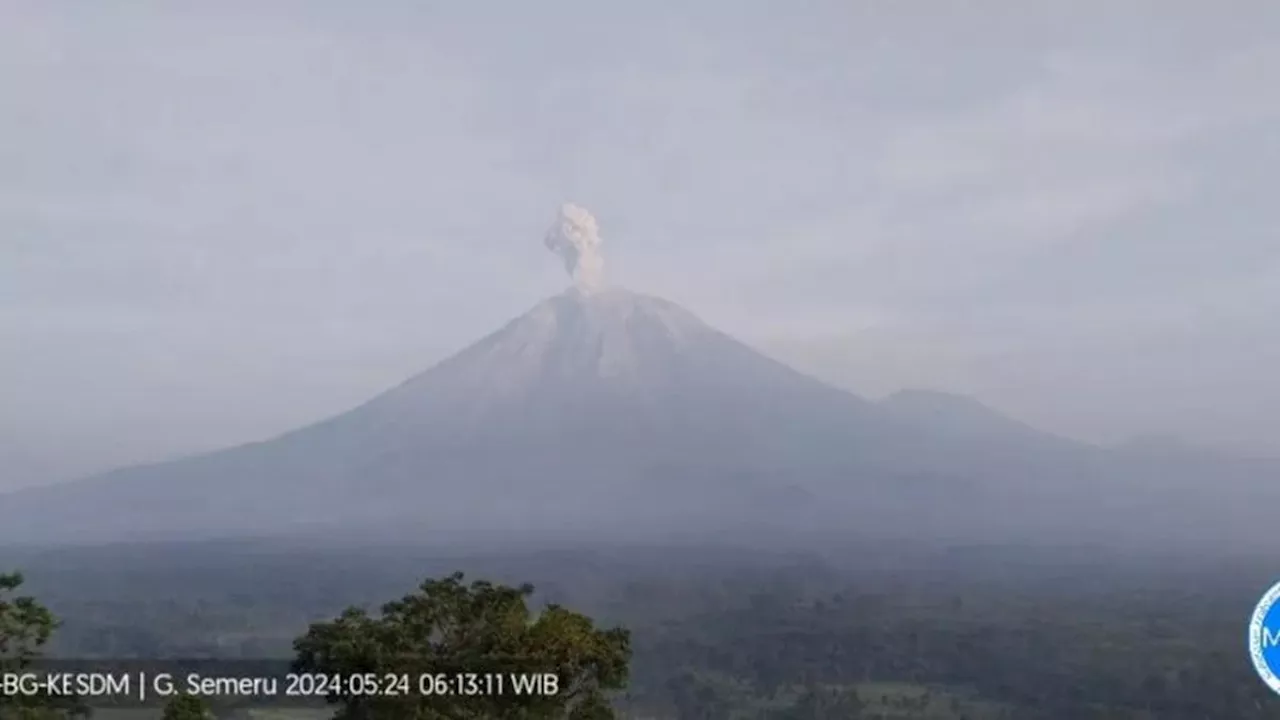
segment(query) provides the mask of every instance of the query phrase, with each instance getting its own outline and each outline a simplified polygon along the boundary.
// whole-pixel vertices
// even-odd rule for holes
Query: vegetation
[[[47,608],[29,596],[20,596],[16,594],[24,582],[21,574],[0,574],[0,674],[17,674],[30,670],[39,658],[57,626],[54,616]],[[45,692],[0,694],[0,718],[7,720],[58,720],[87,714],[85,709],[73,699],[51,697]]]
[[[208,703],[201,698],[190,695],[183,694],[174,697],[165,705],[161,720],[209,720],[214,717]]]
[[[1273,559],[1113,557],[1104,554],[990,549],[934,552],[866,545],[827,554],[742,552],[701,548],[628,549],[445,557],[410,549],[314,550],[198,546],[84,551],[0,558],[35,570],[30,587],[66,622],[48,646],[64,656],[278,658],[315,672],[553,672],[579,691],[550,703],[536,697],[475,700],[399,698],[382,705],[336,694],[327,713],[255,715],[214,707],[219,718],[320,718],[505,717],[607,716],[598,699],[606,696],[620,718],[963,720],[1257,720],[1280,717],[1280,702],[1254,676],[1242,647],[1243,626],[1259,594],[1275,580]],[[444,568],[459,568],[495,582],[467,584]],[[401,600],[381,606],[425,575],[435,577]],[[512,583],[518,578],[535,579],[538,590]],[[596,627],[629,627],[630,634]]]
[[[620,689],[626,682],[630,652],[628,632],[620,629],[601,631],[587,617],[553,604],[534,616],[525,602],[534,590],[529,584],[516,588],[479,581],[464,586],[461,572],[440,580],[426,580],[415,594],[385,605],[376,619],[360,608],[350,608],[334,621],[315,624],[296,644],[296,671],[340,678],[367,676],[378,688],[341,686],[330,699],[341,707],[340,720],[384,718],[454,718],[602,720],[615,717],[604,692]],[[526,678],[554,678],[553,684],[539,693],[524,684]]]

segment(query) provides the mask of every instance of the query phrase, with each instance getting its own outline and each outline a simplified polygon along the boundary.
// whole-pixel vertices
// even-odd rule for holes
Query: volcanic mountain
[[[264,442],[171,462],[121,470],[79,482],[15,493],[0,500],[0,533],[6,536],[65,538],[146,537],[249,533],[331,525],[419,524],[424,528],[543,528],[648,521],[717,509],[774,488],[761,486],[764,475],[819,463],[825,448],[841,448],[857,437],[870,449],[888,430],[876,406],[815,381],[759,354],[669,302],[621,290],[583,291],[575,288],[547,300],[461,352],[347,413]]]
[[[548,299],[459,353],[349,412],[261,443],[0,496],[0,540],[10,542],[89,541],[243,536],[314,531],[389,532],[424,537],[502,536],[511,540],[553,534],[588,537],[663,536],[695,529],[710,534],[763,527],[958,537],[1057,537],[1125,529],[1129,512],[1170,512],[1166,530],[1181,528],[1192,505],[1165,502],[1122,476],[1142,470],[1115,461],[1108,451],[1026,431],[962,404],[941,423],[931,422],[933,400],[875,404],[812,379],[749,348],[670,302],[625,290],[570,291]],[[983,433],[952,432],[968,411],[981,418]]]

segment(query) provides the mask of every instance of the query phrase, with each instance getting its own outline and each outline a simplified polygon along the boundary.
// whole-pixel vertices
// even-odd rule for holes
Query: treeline
[[[1003,715],[995,710],[1003,707],[1011,717],[1077,720],[1236,718],[1242,720],[1280,717],[1280,702],[1261,685],[1249,666],[1241,639],[1243,624],[1238,614],[1208,620],[1178,601],[1163,605],[1138,596],[1116,596],[1111,606],[1083,607],[1051,599],[985,599],[975,609],[962,597],[941,598],[935,603],[906,604],[882,595],[838,594],[822,598],[760,593],[745,607],[712,609],[637,634],[635,688],[646,705],[672,704],[681,717],[758,716],[779,697],[817,688],[860,691],[864,701],[887,682],[915,688],[914,697],[945,698],[954,718],[964,715],[961,706],[981,707],[982,716]],[[898,707],[891,717],[947,717],[937,709]]]
[[[626,683],[631,653],[629,632],[622,628],[601,629],[587,616],[553,604],[536,611],[528,605],[533,586],[512,587],[481,580],[466,583],[462,573],[424,580],[417,590],[372,612],[353,606],[331,620],[317,622],[293,642],[292,672],[325,684],[302,691],[330,704],[338,720],[402,720],[406,718],[491,718],[495,720],[607,720],[614,717],[610,696]],[[37,598],[20,593],[24,579],[20,574],[0,575],[0,678],[48,676],[43,651],[59,625],[56,618]],[[36,682],[11,692],[8,682],[0,694],[0,720],[65,720],[89,718],[100,709],[119,709],[123,698],[68,697],[68,693]],[[228,696],[207,696],[196,688],[196,695],[170,695],[162,710],[163,720],[207,720],[216,712],[239,714],[244,702]],[[280,688],[268,680],[256,688],[267,695],[251,701],[268,708],[280,700]],[[462,681],[472,676],[512,678],[511,687],[486,687],[481,680]],[[404,687],[387,679],[394,676],[406,677]],[[520,678],[538,678],[538,682],[516,682]]]
[[[52,644],[61,655],[127,657],[294,657],[296,638],[353,604],[371,608],[449,567],[512,584],[533,580],[530,608],[556,603],[577,609],[601,627],[626,626],[631,656],[628,683],[609,695],[621,717],[786,720],[857,718],[943,720],[1251,720],[1280,717],[1280,703],[1251,672],[1242,642],[1247,614],[1274,570],[1267,562],[1229,563],[1054,556],[1007,550],[892,557],[883,547],[826,558],[806,553],[763,554],[684,548],[440,558],[406,550],[330,554],[284,551],[247,558],[207,550],[91,561],[61,557],[33,573],[33,585],[66,622]]]

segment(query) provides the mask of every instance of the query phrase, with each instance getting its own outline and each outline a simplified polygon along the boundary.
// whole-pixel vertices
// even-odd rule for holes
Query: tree
[[[695,672],[686,671],[670,679],[666,688],[679,717],[689,720],[715,720],[730,716],[732,709],[729,699],[722,694],[717,686]]]
[[[162,720],[210,720],[213,716],[206,702],[201,698],[190,695],[182,694],[174,697],[166,704],[162,716]]]
[[[782,711],[779,715],[779,720],[852,720],[862,717],[863,705],[855,690],[824,689],[813,686],[807,686],[794,705]]]
[[[25,581],[20,573],[0,575],[0,662],[6,671],[16,671],[26,669],[40,656],[41,650],[51,637],[57,623],[52,613],[33,598],[26,596],[12,596]]]
[[[58,624],[52,612],[31,597],[15,595],[23,583],[23,576],[17,573],[0,575],[0,673],[19,674],[32,671]],[[20,693],[11,695],[0,694],[0,716],[6,720],[59,720],[72,717],[88,717],[88,712],[75,698],[52,698],[42,694],[25,695]]]
[[[329,702],[339,706],[342,720],[406,720],[416,718],[459,718],[605,720],[615,717],[605,693],[625,687],[631,654],[629,631],[622,629],[599,630],[590,618],[553,604],[535,615],[527,605],[533,586],[509,587],[478,580],[466,586],[462,572],[444,579],[423,581],[416,593],[385,605],[377,618],[358,608],[350,608],[334,621],[317,623],[295,642],[295,671],[338,679],[338,687],[330,686]],[[516,685],[534,675],[554,677],[556,693],[534,692]]]

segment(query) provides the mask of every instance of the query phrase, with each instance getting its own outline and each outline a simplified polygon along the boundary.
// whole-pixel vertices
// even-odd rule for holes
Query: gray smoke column
[[[548,231],[544,240],[546,247],[561,257],[566,269],[581,289],[589,291],[600,288],[603,272],[603,260],[599,252],[601,241],[597,222],[593,215],[585,209],[572,203],[565,203],[561,207],[556,221]]]

